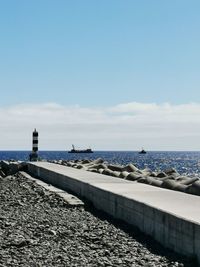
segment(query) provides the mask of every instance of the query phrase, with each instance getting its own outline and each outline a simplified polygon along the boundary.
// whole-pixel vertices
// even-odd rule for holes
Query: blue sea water
[[[200,152],[178,152],[172,151],[170,152],[166,151],[160,152],[153,151],[146,154],[138,154],[138,152],[124,151],[96,151],[92,154],[71,154],[66,151],[40,151],[38,156],[42,159],[47,160],[58,160],[63,159],[67,160],[82,159],[91,159],[102,158],[110,163],[125,165],[131,163],[142,169],[146,167],[150,168],[152,171],[159,170],[163,170],[172,167],[176,169],[180,174],[192,175],[200,176]],[[27,161],[28,159],[30,151],[0,151],[0,160],[8,160],[10,159]]]

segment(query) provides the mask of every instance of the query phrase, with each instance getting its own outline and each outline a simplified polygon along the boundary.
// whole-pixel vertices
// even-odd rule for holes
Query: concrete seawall
[[[100,174],[88,172],[46,162],[28,163],[29,172],[37,176],[46,182],[50,183],[63,189],[67,189],[91,201],[95,207],[102,210],[116,218],[123,220],[128,223],[138,227],[141,231],[149,235],[166,247],[184,255],[197,257],[200,264],[200,214],[199,210],[200,204],[200,197],[142,184],[131,182]]]

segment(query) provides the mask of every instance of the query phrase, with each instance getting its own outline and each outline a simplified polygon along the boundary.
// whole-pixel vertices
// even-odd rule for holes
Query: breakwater
[[[173,168],[168,168],[161,171],[153,171],[148,168],[142,169],[137,168],[136,166],[131,163],[125,166],[119,165],[110,164],[103,160],[104,159],[99,158],[94,160],[85,159],[81,160],[60,160],[56,161],[56,160],[49,162],[62,165],[96,173],[98,173],[114,177],[131,181],[135,181],[139,183],[142,183],[154,186],[173,190],[191,194],[200,196],[200,181],[199,177],[195,176],[191,176],[183,175],[179,174],[177,170]]]
[[[91,201],[96,208],[104,211],[115,218],[120,219],[139,228],[143,232],[151,236],[164,246],[184,255],[195,257],[200,261],[200,221],[199,210],[200,200],[198,196],[195,196],[144,184],[120,179],[102,174],[86,171],[51,163],[43,162],[39,163],[29,163],[28,166],[29,171],[40,178],[61,188],[68,189],[85,198]]]
[[[40,181],[36,183],[33,179],[28,179],[19,173],[0,178],[0,208],[1,212],[0,217],[0,266],[5,267],[12,267],[25,266],[34,267],[45,266],[52,267],[81,266],[85,267],[104,266],[116,266],[137,267],[141,266],[162,267],[172,266],[181,267],[197,267],[190,260],[165,249],[140,232],[133,228],[123,224],[119,224],[108,217],[94,210],[66,205],[65,201],[51,192],[40,186]]]
[[[10,161],[11,162],[1,162],[2,172],[3,177],[0,177],[0,208],[1,212],[0,217],[0,266],[9,266],[13,267],[22,266],[27,266],[34,267],[39,266],[55,266],[59,267],[70,266],[133,266],[137,267],[141,266],[164,267],[170,266],[183,267],[196,267],[195,262],[188,258],[176,254],[164,248],[147,236],[143,234],[133,227],[117,221],[89,206],[85,207],[70,205],[63,198],[63,191],[48,185],[43,182],[32,177],[25,172],[27,166],[23,163]],[[62,198],[57,192],[61,192]]]

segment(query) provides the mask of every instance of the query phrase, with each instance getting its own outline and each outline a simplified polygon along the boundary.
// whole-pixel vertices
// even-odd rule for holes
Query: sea
[[[140,154],[136,151],[96,151],[91,154],[72,154],[65,151],[39,151],[39,155],[40,159],[45,160],[66,160],[89,159],[94,159],[101,158],[109,163],[122,165],[126,165],[130,163],[135,165],[141,169],[148,168],[153,171],[166,170],[164,169],[174,168],[182,175],[195,176],[200,177],[200,152],[184,151],[157,151],[147,152],[147,154]],[[0,151],[0,160],[15,160],[28,161],[30,151]]]

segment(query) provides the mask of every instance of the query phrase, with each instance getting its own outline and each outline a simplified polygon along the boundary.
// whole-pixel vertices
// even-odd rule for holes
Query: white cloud
[[[77,105],[73,106],[62,106],[55,103],[50,103],[33,105],[22,105],[0,108],[0,117],[1,133],[0,146],[1,150],[6,149],[31,149],[31,133],[34,128],[38,128],[40,136],[39,140],[40,144],[40,149],[55,149],[62,150],[69,149],[73,143],[80,147],[90,146],[95,149],[116,150],[138,150],[143,146],[149,150],[200,150],[200,104],[196,103],[192,103],[179,105],[148,103],[141,103],[131,102],[105,108],[85,108]]]

